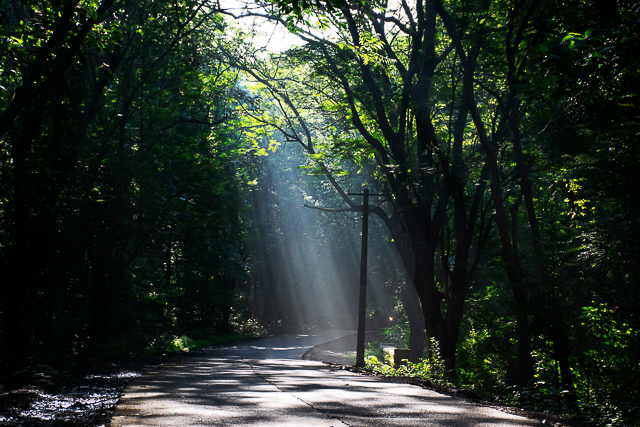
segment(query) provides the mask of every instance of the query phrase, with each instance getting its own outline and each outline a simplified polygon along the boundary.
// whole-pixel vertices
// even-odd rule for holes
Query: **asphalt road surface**
[[[433,392],[418,386],[393,383],[339,369],[314,361],[301,360],[302,354],[312,346],[338,338],[345,334],[333,333],[322,333],[311,335],[289,335],[267,338],[199,353],[145,374],[127,387],[115,410],[111,426],[240,426],[249,425],[272,426],[540,426],[538,422]]]

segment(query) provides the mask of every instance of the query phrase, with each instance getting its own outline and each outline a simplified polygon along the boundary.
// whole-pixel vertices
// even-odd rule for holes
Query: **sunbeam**
[[[319,206],[339,205],[335,194],[325,186],[320,178],[306,174],[298,167],[305,162],[298,147],[289,146],[270,155],[261,163],[263,178],[261,183],[262,203],[255,221],[260,223],[262,245],[255,245],[255,258],[261,262],[259,289],[254,289],[258,317],[267,325],[289,331],[328,330],[355,330],[357,317],[361,238],[361,224],[342,214],[309,208],[309,203]],[[396,291],[404,284],[399,262],[383,224],[372,215],[370,226],[370,252],[369,295],[367,307],[368,329],[374,330],[390,325],[389,318],[398,315],[393,311],[397,304]],[[355,179],[354,184],[362,185]]]

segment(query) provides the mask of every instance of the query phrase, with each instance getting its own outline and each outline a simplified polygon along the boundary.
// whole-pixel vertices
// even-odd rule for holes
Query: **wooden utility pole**
[[[367,262],[368,242],[368,207],[370,194],[368,189],[364,189],[362,193],[347,193],[353,195],[363,196],[363,217],[362,240],[360,274],[359,299],[358,321],[357,340],[356,367],[363,367],[365,364],[364,352],[365,348],[365,329],[366,305]]]
[[[356,367],[364,367],[365,363],[364,355],[365,345],[365,329],[366,307],[366,293],[367,271],[368,234],[368,208],[369,190],[364,188],[363,197],[363,218],[362,241],[361,255],[360,274],[359,299],[358,324],[357,341]]]

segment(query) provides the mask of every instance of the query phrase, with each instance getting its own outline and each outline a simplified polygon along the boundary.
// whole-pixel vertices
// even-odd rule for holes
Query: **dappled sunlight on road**
[[[243,425],[404,426],[410,425],[469,426],[533,426],[535,422],[439,394],[416,386],[388,382],[343,370],[332,369],[323,363],[299,360],[300,355],[321,337],[299,337],[284,336],[263,340],[257,345],[238,346],[205,352],[191,356],[141,377],[128,387],[117,408],[111,426]],[[300,345],[290,345],[299,340]]]

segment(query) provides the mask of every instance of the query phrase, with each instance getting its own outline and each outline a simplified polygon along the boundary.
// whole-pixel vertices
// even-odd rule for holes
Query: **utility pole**
[[[362,240],[360,274],[359,301],[357,339],[356,367],[364,367],[365,363],[364,357],[365,343],[365,329],[366,305],[367,262],[368,242],[368,207],[370,194],[368,189],[364,189],[362,193],[347,193],[353,195],[363,196],[363,217]],[[376,196],[382,196],[382,194],[373,194]]]

